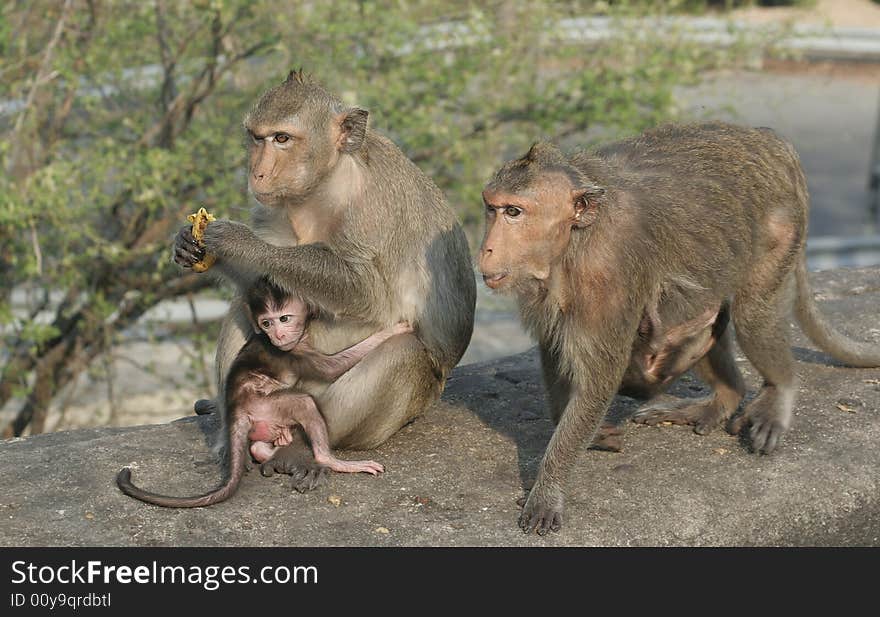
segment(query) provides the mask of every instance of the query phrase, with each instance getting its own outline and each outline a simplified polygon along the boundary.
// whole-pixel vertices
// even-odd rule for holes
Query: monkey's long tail
[[[145,502],[165,507],[180,508],[188,508],[201,507],[215,504],[225,500],[235,493],[244,473],[245,463],[248,450],[247,434],[250,427],[245,417],[245,422],[240,422],[231,429],[228,445],[229,459],[228,477],[224,484],[212,491],[199,496],[187,497],[178,497],[159,494],[146,491],[134,485],[131,479],[131,469],[127,467],[121,469],[116,478],[117,485],[123,493]]]
[[[854,367],[880,367],[880,345],[858,342],[850,339],[833,329],[820,312],[813,299],[806,267],[805,260],[802,256],[796,269],[797,292],[796,311],[797,318],[807,336],[822,349],[838,360]]]

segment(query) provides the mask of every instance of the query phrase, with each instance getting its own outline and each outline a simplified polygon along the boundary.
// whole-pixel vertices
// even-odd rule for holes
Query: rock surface
[[[113,479],[120,467],[133,462],[135,481],[147,488],[173,494],[201,493],[219,480],[219,469],[207,444],[212,418],[189,417],[169,424],[126,428],[84,429],[0,442],[0,473],[4,479],[0,502],[0,544],[8,546],[391,546],[880,545],[880,369],[846,369],[819,351],[796,330],[794,349],[800,381],[793,428],[772,456],[752,455],[740,439],[719,430],[702,438],[686,427],[647,427],[625,422],[639,403],[624,397],[616,398],[610,416],[625,423],[624,449],[621,454],[584,450],[570,481],[563,531],[546,537],[524,536],[516,527],[517,499],[532,481],[553,427],[547,417],[537,358],[533,351],[491,362],[460,367],[451,375],[443,400],[369,456],[386,464],[387,472],[379,477],[334,474],[325,485],[306,495],[291,491],[287,477],[265,478],[251,471],[233,499],[209,508],[173,511],[140,503],[118,492]],[[853,338],[880,342],[880,268],[814,274],[814,293],[826,315]],[[687,374],[670,393],[679,396],[701,396],[702,386]],[[758,383],[746,360],[740,359],[752,396]]]

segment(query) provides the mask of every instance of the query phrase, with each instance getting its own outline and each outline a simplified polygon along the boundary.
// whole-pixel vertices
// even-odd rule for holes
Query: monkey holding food
[[[380,331],[336,354],[326,355],[314,349],[309,342],[306,328],[310,311],[306,302],[279,289],[262,276],[247,292],[246,301],[254,322],[254,333],[232,363],[226,385],[228,477],[222,486],[201,496],[182,498],[149,493],[133,485],[129,468],[122,469],[117,476],[117,484],[124,493],[146,502],[168,507],[193,507],[206,506],[225,500],[235,492],[246,467],[248,444],[251,455],[259,464],[271,459],[277,449],[290,444],[297,426],[302,428],[311,445],[316,463],[322,467],[322,473],[314,476],[316,480],[327,470],[350,473],[363,472],[375,475],[384,471],[384,466],[374,461],[344,461],[335,457],[330,448],[326,424],[311,396],[295,389],[299,380],[314,376],[333,381],[350,369],[384,341],[395,335],[410,333],[414,329],[407,323],[401,322]]]
[[[312,395],[325,419],[331,447],[374,449],[439,399],[448,375],[464,353],[472,334],[476,289],[470,252],[462,229],[439,189],[393,142],[368,125],[368,110],[347,105],[300,69],[263,94],[243,120],[248,154],[247,180],[249,191],[258,203],[248,224],[219,219],[208,225],[200,242],[187,225],[178,232],[173,244],[173,260],[182,267],[199,272],[199,263],[209,255],[215,260],[207,276],[217,276],[243,293],[259,275],[266,275],[280,288],[303,295],[318,310],[308,329],[313,347],[329,354],[346,348],[387,324],[406,321],[418,329],[419,336],[409,333],[394,337],[335,382],[316,379],[303,379],[299,389]],[[219,398],[196,403],[197,412],[217,412],[222,420],[226,415],[222,398],[230,366],[252,329],[243,303],[234,301],[220,331],[215,362]],[[296,490],[313,487],[317,467],[307,444],[297,437],[260,466],[263,474],[290,473]]]
[[[693,425],[699,434],[725,423],[732,434],[747,428],[753,450],[764,455],[774,451],[791,422],[796,386],[788,323],[792,311],[809,338],[836,359],[856,367],[880,367],[880,349],[848,339],[831,328],[812,300],[804,255],[808,205],[806,181],[795,149],[770,129],[738,127],[720,122],[689,125],[669,125],[587,152],[567,156],[550,144],[535,144],[525,156],[502,166],[483,190],[487,224],[478,262],[486,285],[517,297],[522,321],[538,341],[552,419],[557,425],[519,519],[521,529],[541,534],[561,529],[565,483],[582,445],[594,436],[616,392],[635,393],[644,398],[660,393],[690,365],[714,392],[709,398],[643,408],[634,419],[647,423],[670,422]],[[764,380],[759,394],[735,417],[746,388],[733,358],[731,320],[740,348]]]

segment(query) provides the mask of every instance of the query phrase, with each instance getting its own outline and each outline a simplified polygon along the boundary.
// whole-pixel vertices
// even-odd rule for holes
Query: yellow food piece
[[[209,222],[217,219],[202,206],[198,212],[188,215],[188,219],[192,224],[192,234],[194,238],[200,246],[204,246],[203,241],[204,232]],[[192,269],[197,272],[203,272],[210,268],[216,260],[216,257],[212,255],[206,255],[203,259],[192,266]]]

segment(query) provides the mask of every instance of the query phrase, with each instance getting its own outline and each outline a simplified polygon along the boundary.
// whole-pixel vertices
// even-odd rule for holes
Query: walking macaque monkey
[[[244,290],[257,276],[264,275],[285,291],[299,293],[315,306],[317,315],[309,324],[309,338],[314,348],[328,354],[343,349],[378,329],[406,320],[419,332],[397,335],[335,382],[318,378],[302,380],[301,389],[313,396],[325,419],[331,446],[364,449],[377,447],[439,397],[448,374],[464,353],[472,334],[475,299],[475,282],[466,238],[439,190],[393,143],[368,127],[366,110],[347,106],[302,72],[292,72],[283,83],[265,92],[245,119],[249,154],[248,182],[250,191],[261,205],[254,210],[252,226],[220,219],[207,225],[201,249],[185,226],[174,239],[174,260],[181,266],[190,267],[206,253],[217,257],[212,271]],[[235,303],[223,325],[217,349],[216,372],[221,394],[229,368],[251,328],[241,303]],[[295,489],[313,485],[316,466],[306,444],[297,439],[280,449],[261,467],[264,473],[280,472],[294,474]],[[224,406],[222,399],[211,404],[199,402],[199,411]]]
[[[847,364],[864,367],[880,365],[880,351],[869,344],[852,342],[831,329],[812,301],[804,255],[808,204],[806,181],[794,148],[770,130],[709,123],[683,126],[668,125],[595,150],[567,156],[551,145],[535,144],[524,157],[505,164],[484,188],[487,227],[480,252],[480,269],[488,287],[516,295],[523,322],[538,340],[552,418],[557,424],[519,519],[521,529],[542,534],[561,528],[565,483],[581,446],[595,434],[616,392],[633,387],[657,393],[707,348],[693,367],[715,392],[705,400],[646,410],[642,420],[688,422],[703,433],[731,418],[746,392],[731,351],[731,328],[725,328],[728,310],[742,351],[764,379],[759,393],[727,427],[734,433],[747,427],[754,451],[772,453],[790,424],[796,388],[788,320],[793,309],[806,334],[822,349]],[[649,375],[652,343],[674,360],[661,362],[662,384]]]
[[[333,471],[350,473],[363,472],[375,475],[384,471],[384,467],[373,460],[347,461],[336,458],[330,449],[326,425],[312,397],[297,390],[299,380],[312,375],[333,382],[391,336],[413,332],[409,324],[402,322],[373,334],[349,348],[333,355],[325,355],[311,347],[306,329],[309,312],[306,302],[295,296],[287,294],[261,277],[247,293],[246,299],[254,320],[255,333],[241,350],[232,364],[226,383],[227,435],[228,477],[222,486],[201,496],[184,498],[166,496],[148,492],[132,485],[129,467],[118,472],[117,483],[123,492],[140,500],[166,507],[197,507],[211,505],[227,499],[236,491],[247,464],[246,455],[250,441],[250,454],[258,463],[271,459],[278,447],[290,445],[297,426],[301,427],[309,441],[317,463]]]

